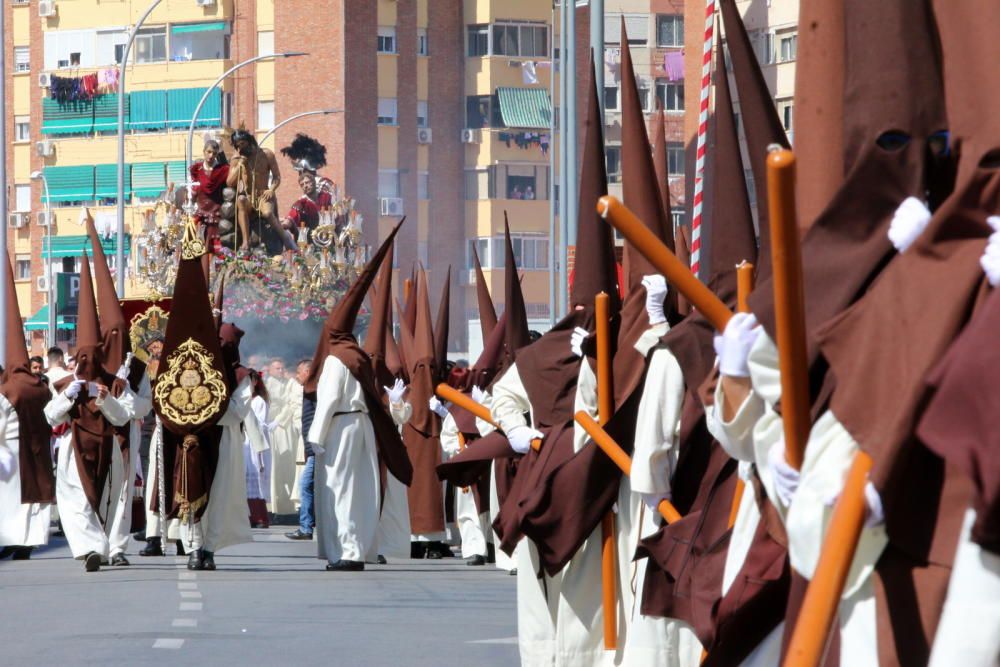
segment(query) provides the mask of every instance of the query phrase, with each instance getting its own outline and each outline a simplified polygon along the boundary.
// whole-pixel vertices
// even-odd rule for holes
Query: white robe
[[[342,560],[363,562],[375,539],[379,514],[379,476],[375,435],[362,388],[346,366],[336,357],[331,355],[325,360],[317,388],[317,404],[314,419],[308,435],[309,442],[318,443],[325,451],[316,453],[315,472],[315,504],[318,557],[332,563]]]
[[[247,493],[247,499],[262,499],[269,503],[271,490],[271,439],[268,427],[269,411],[268,403],[260,396],[254,396],[251,401],[251,410],[244,422],[244,459]]]
[[[150,443],[148,465],[146,477],[147,485],[145,490],[146,538],[162,537],[161,516],[159,512],[153,512],[154,499],[158,499],[160,491],[159,486],[162,481],[157,478],[159,466],[159,451],[162,441],[162,424],[157,416],[154,432]],[[180,524],[178,519],[170,519],[168,523],[166,540],[177,540],[181,539]],[[172,475],[172,471],[166,471],[166,474]],[[168,505],[169,501],[165,499],[164,505]]]
[[[466,558],[477,555],[485,557],[487,553],[487,542],[486,533],[489,527],[486,523],[488,519],[488,512],[479,513],[476,505],[473,491],[470,487],[462,488],[455,487],[455,521],[460,535],[462,556]],[[443,460],[447,460],[461,451],[458,427],[450,412],[443,421],[440,438]]]
[[[487,518],[486,540],[488,544],[496,545],[499,540],[492,526],[499,512],[499,499],[496,484],[496,461],[492,461],[490,466],[489,479],[489,512]],[[495,549],[495,568],[510,572],[516,568],[518,552],[522,547],[522,542],[516,546],[514,556],[509,556],[500,549]],[[476,417],[476,425],[481,437],[485,437],[494,431],[495,426]],[[490,409],[493,402],[492,394],[484,392],[482,405]]]
[[[141,420],[152,410],[152,394],[148,376],[144,373],[137,390],[123,395],[119,400],[129,413],[130,426],[129,431],[129,462],[126,467],[120,448],[116,445],[113,450],[112,466],[110,474],[110,484],[102,501],[102,508],[110,502],[109,516],[113,518],[107,528],[111,556],[127,551],[131,535],[132,511],[136,475],[142,476],[139,449],[141,438]]]
[[[407,487],[387,469],[386,476],[386,485],[374,543],[368,554],[367,562],[375,562],[377,555],[402,559],[410,557],[410,522],[408,504]],[[389,410],[395,424],[400,427],[409,421],[412,415],[412,406],[408,401],[395,404],[390,403]]]
[[[226,411],[218,423],[223,429],[219,447],[218,460],[209,495],[208,502],[201,520],[192,525],[187,521],[181,521],[181,533],[185,548],[189,550],[200,548],[213,553],[232,545],[252,542],[248,511],[243,447],[244,437],[240,427],[250,412],[252,393],[250,378],[246,377],[232,394]]]
[[[295,421],[296,411],[295,393],[301,394],[301,386],[293,379],[281,379],[268,376],[265,380],[269,398],[269,418],[274,427],[270,434],[270,452],[271,462],[270,495],[271,511],[275,514],[291,514],[297,511],[292,498],[296,477],[296,452],[300,430],[299,423]]]
[[[58,458],[56,480],[56,492],[62,526],[74,558],[81,559],[91,552],[96,552],[105,560],[111,556],[111,545],[105,527],[98,515],[97,508],[93,508],[88,501],[81,481],[76,461],[76,453],[70,442],[71,431],[61,438],[63,444]],[[75,402],[63,392],[52,399],[45,408],[45,416],[50,425],[57,426],[70,421],[69,412]],[[108,394],[105,399],[96,401],[98,408],[111,425],[120,426],[127,423],[130,413],[120,400]],[[122,398],[131,397],[131,390],[126,389]],[[106,521],[109,527],[113,525],[113,518]],[[115,441],[113,448],[119,447]]]
[[[0,445],[0,449],[5,449],[9,461],[10,469],[6,474],[0,473],[0,546],[40,546],[48,543],[52,503],[36,503],[22,504],[19,453],[19,421],[17,413],[5,396],[0,395],[0,431],[3,435]]]

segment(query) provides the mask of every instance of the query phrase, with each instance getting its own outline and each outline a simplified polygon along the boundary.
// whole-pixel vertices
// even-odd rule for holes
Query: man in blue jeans
[[[301,501],[299,513],[299,528],[295,531],[284,534],[288,538],[294,540],[311,540],[313,536],[313,530],[315,523],[314,500],[314,479],[315,457],[307,439],[304,438],[304,444],[306,461],[300,481],[300,495]],[[309,432],[312,423],[316,405],[316,398],[314,394],[303,394],[301,427],[303,435]],[[311,361],[307,359],[299,362],[296,368],[296,379],[301,385],[309,373]]]

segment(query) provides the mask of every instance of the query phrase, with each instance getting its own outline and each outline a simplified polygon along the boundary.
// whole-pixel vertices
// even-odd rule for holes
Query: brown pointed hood
[[[505,211],[505,304],[506,322],[505,326],[506,366],[514,361],[518,350],[530,344],[530,337],[525,304],[512,243],[510,235],[509,223]]]
[[[315,392],[323,366],[328,356],[336,356],[336,348],[343,343],[349,347],[358,347],[353,332],[358,313],[384,259],[389,255],[394,239],[405,219],[405,216],[393,229],[345,294],[332,310],[324,323],[313,359],[310,374],[303,385],[304,392],[309,393]]]
[[[96,230],[93,219],[88,209],[86,219],[86,228],[93,254],[94,275],[99,313],[99,323],[103,341],[102,357],[105,370],[115,375],[131,350],[128,332],[128,324],[118,298],[114,283],[101,242]]]
[[[77,337],[76,368],[76,376],[82,380],[94,381],[100,378],[102,374],[103,358],[102,343],[99,326],[99,322],[88,253],[84,250],[81,264],[80,285],[76,326]]]
[[[24,331],[19,309],[12,266],[8,255],[6,265],[7,276],[6,289],[6,342],[4,362],[4,381],[6,382],[14,370],[22,367],[26,370],[30,369],[30,362],[24,342]]]
[[[758,276],[765,277],[770,274],[770,244],[766,168],[767,147],[771,144],[778,144],[786,148],[790,146],[787,137],[761,70],[756,54],[734,0],[721,0],[721,12],[726,31],[726,40],[735,77],[748,153],[748,160],[753,173],[758,218],[761,222],[760,257],[761,263],[757,268]]]
[[[498,320],[495,308],[489,289],[475,245],[473,244],[472,249],[473,255],[474,267],[476,274],[476,287],[482,337],[484,341],[488,338],[493,330],[497,325]]]
[[[392,262],[383,262],[377,280],[377,287],[371,300],[371,313],[372,313],[364,343],[363,350],[370,356],[377,382],[387,385],[393,383],[393,375],[389,369],[386,361],[387,339],[392,337],[390,332],[392,277]]]
[[[408,425],[426,437],[434,437],[439,434],[440,420],[429,408],[428,401],[434,394],[438,374],[426,275],[423,270],[419,268],[411,300],[415,303],[416,316],[414,333],[411,339],[405,331],[403,337],[406,347],[406,356],[409,363],[409,374],[410,378],[409,399],[413,412]]]
[[[429,296],[429,286],[425,271],[421,267],[417,274],[415,297],[415,305],[416,315],[414,331],[414,361],[423,360],[429,360],[436,365],[436,354]]]
[[[449,265],[445,277],[434,330],[435,352],[435,359],[440,380],[444,380],[449,339],[451,266]]]

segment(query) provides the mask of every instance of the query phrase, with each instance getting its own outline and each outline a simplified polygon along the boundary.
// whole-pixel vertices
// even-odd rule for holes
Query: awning
[[[95,199],[117,198],[117,164],[101,164],[95,166]],[[129,165],[126,163],[124,173],[124,193],[127,198],[131,190]]]
[[[189,181],[189,173],[185,161],[172,161],[167,163],[167,183],[173,183],[177,188]]]
[[[32,317],[24,321],[24,329],[27,331],[44,330],[48,329],[48,317],[49,307],[47,303],[41,307]],[[68,322],[69,316],[57,314],[56,321],[56,325],[57,329],[71,330],[75,328],[75,322]]]
[[[88,235],[74,235],[70,236],[53,236],[51,240],[51,255],[49,251],[48,240],[42,244],[42,255],[43,259],[55,258],[74,257],[82,256],[84,249],[91,253],[91,248]],[[116,237],[101,239],[102,248],[108,257],[116,254]],[[129,255],[131,248],[131,234],[126,234],[124,239],[125,245],[125,254]]]
[[[225,31],[228,25],[224,22],[208,22],[206,23],[198,23],[178,25],[172,26],[171,30],[173,34],[193,33],[198,32]]]
[[[157,197],[166,190],[165,167],[163,162],[132,163],[131,174],[132,193],[138,197]]]
[[[509,87],[498,87],[497,92],[502,119],[506,127],[517,129],[535,129],[542,130],[550,128],[552,113],[551,103],[547,91],[543,89],[536,89]]]
[[[129,127],[134,130],[152,130],[165,129],[167,121],[167,90],[152,90],[150,91],[136,91],[129,94],[130,100],[130,112]]]
[[[184,88],[167,90],[167,127],[187,129],[190,125],[195,109],[206,90],[205,88]],[[221,91],[215,87],[208,96],[195,124],[196,127],[219,127],[222,121],[221,106]]]
[[[48,187],[51,201],[92,201],[94,197],[94,175],[95,171],[93,166],[45,166],[44,173]],[[43,192],[42,201],[46,200]]]
[[[95,98],[93,103],[94,113],[94,131],[101,132],[117,132],[118,100],[118,93],[103,95]],[[130,95],[126,94],[124,101],[124,113],[125,129],[127,130],[129,126]]]
[[[43,113],[42,134],[54,134],[52,135],[83,133],[90,133],[93,129],[94,122],[93,105],[91,101],[81,102],[74,102],[62,105],[50,98],[42,98]]]

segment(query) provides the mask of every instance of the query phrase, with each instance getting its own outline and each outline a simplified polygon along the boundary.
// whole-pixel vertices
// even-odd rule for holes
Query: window
[[[31,184],[17,184],[15,187],[15,211],[22,212],[31,212]]]
[[[275,121],[275,105],[274,101],[262,101],[258,103],[258,108],[257,129],[268,130],[274,127]]]
[[[548,57],[548,39],[547,26],[541,25],[498,24],[493,25],[493,55],[528,57]]]
[[[641,109],[649,111],[653,109],[655,106],[650,104],[650,83],[639,80],[637,84],[638,95]]]
[[[134,57],[136,63],[166,62],[166,26],[159,27],[141,28],[138,32],[134,42]]]
[[[417,190],[418,200],[430,200],[429,191],[429,172],[421,171],[423,172],[418,172],[417,183]]]
[[[609,182],[620,182],[621,178],[621,146],[606,146],[606,169]]]
[[[616,110],[619,108],[618,99],[618,94],[619,90],[617,86],[605,86],[604,91],[604,105],[606,110]]]
[[[382,125],[397,125],[397,98],[378,98],[377,124]]]
[[[676,142],[669,142],[667,146],[668,175],[684,175],[684,148],[682,143]]]
[[[684,21],[682,15],[657,15],[657,46],[662,47],[684,47]]]
[[[548,166],[502,164],[495,166],[495,180],[498,186],[499,194],[493,195],[500,198],[520,200],[546,200],[548,196]]]
[[[648,42],[649,14],[631,15],[626,14],[624,17],[627,39],[630,46],[646,46]],[[620,44],[622,14],[605,13],[605,44]]]
[[[475,129],[490,127],[504,127],[500,114],[499,103],[495,95],[482,95],[480,96],[467,96],[466,128]]]
[[[73,66],[88,67],[96,67],[102,64],[96,61],[96,30],[50,30],[44,31],[44,70],[51,70]]]
[[[15,116],[14,121],[15,137],[14,141],[21,142],[30,141],[30,116]]]
[[[791,133],[793,130],[793,102],[790,100],[781,100],[777,103],[780,116],[782,120],[782,124],[786,132]]]
[[[470,239],[467,248],[467,267],[470,271],[475,269],[475,263],[473,251],[479,256],[481,265],[485,269],[491,268],[490,240],[487,236],[486,238],[480,238]]]
[[[102,66],[120,63],[124,52],[124,48],[128,38],[128,34],[126,30],[119,28],[101,30],[96,33],[96,64]]]
[[[21,255],[19,254],[15,256],[15,281],[27,281],[31,279],[31,268],[30,255]]]
[[[384,198],[396,198],[400,196],[400,185],[399,172],[396,170],[379,170],[378,175],[378,196]]]
[[[675,82],[658,81],[656,85],[656,94],[665,111],[682,112],[684,109],[684,87],[683,82]]]
[[[486,24],[476,24],[467,27],[467,55],[470,57],[480,57],[489,55],[489,26]]]
[[[389,26],[387,27],[378,27],[377,48],[377,52],[384,54],[393,54],[397,53],[396,46],[396,32],[395,27]]]
[[[257,55],[274,55],[274,31],[258,31],[258,40]]]
[[[429,55],[428,36],[427,29],[423,28],[417,28],[417,54],[421,56],[425,56]]]
[[[30,51],[28,46],[17,46],[13,48],[14,54],[14,73],[30,71]]]
[[[675,210],[671,209],[672,224],[675,229],[680,227],[685,224],[685,212],[682,210]]]
[[[797,34],[795,33],[780,36],[779,44],[780,52],[780,62],[787,62],[796,60],[797,48]]]
[[[225,59],[229,57],[229,24],[225,22],[215,22],[203,23],[183,24],[171,26],[170,55],[170,61],[180,62]]]
[[[760,61],[762,65],[767,65],[775,63],[775,33],[768,31],[760,31],[758,38],[760,53]]]
[[[465,170],[465,198],[467,201],[484,200],[491,198],[495,180],[493,168],[485,169]]]
[[[548,270],[548,254],[549,242],[547,237],[540,235],[517,234],[511,236],[511,243],[514,253],[515,260],[520,270]],[[484,269],[500,269],[504,268],[506,256],[506,246],[504,237],[500,236],[489,238],[478,238],[469,241],[469,267],[474,268],[471,249],[475,247],[480,256]]]
[[[417,103],[417,128],[424,128],[428,127],[428,101],[418,100]]]

